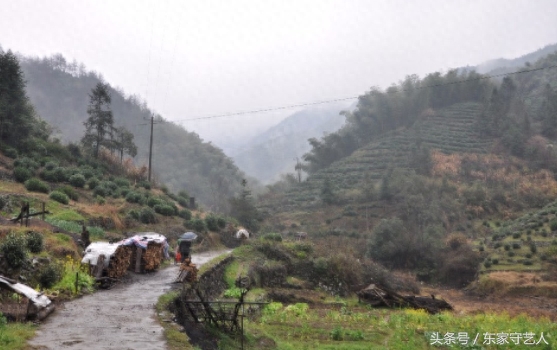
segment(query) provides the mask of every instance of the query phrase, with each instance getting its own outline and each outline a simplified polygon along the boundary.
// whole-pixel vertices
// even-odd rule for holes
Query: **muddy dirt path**
[[[102,290],[58,306],[57,310],[40,326],[35,337],[28,343],[32,349],[43,350],[50,349],[89,350],[100,349],[137,350],[166,349],[166,344],[161,326],[157,323],[155,313],[155,305],[159,296],[173,287],[171,283],[178,273],[178,265],[168,267],[154,273],[141,275],[129,273],[129,277],[109,290]],[[221,251],[193,254],[192,261],[199,266],[207,262],[213,258],[226,252]]]

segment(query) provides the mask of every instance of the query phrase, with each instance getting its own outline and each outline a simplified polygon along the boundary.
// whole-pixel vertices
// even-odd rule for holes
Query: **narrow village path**
[[[163,334],[163,328],[156,322],[155,305],[159,297],[172,287],[171,283],[178,273],[178,265],[165,268],[153,273],[145,274],[138,274],[128,273],[130,277],[108,290],[101,290],[93,294],[76,299],[59,306],[55,312],[49,316],[39,328],[36,335],[29,343],[32,349],[41,350],[57,350],[61,349],[76,350],[94,350],[98,349],[109,350],[147,350],[166,349],[166,343]],[[192,261],[199,267],[213,258],[227,252],[223,251],[216,252],[212,251],[192,255]]]

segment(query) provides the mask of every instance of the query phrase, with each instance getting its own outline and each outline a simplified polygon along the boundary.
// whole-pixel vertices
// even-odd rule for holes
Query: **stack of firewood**
[[[111,256],[107,272],[108,277],[115,278],[119,278],[123,276],[126,272],[130,264],[130,259],[132,255],[132,247],[120,245],[116,250],[112,256]]]
[[[162,251],[163,247],[161,243],[149,242],[146,249],[143,254],[142,259],[142,265],[144,265],[144,271],[152,271],[158,269],[162,261],[163,256],[162,255]]]
[[[191,263],[191,261],[189,258],[184,260],[180,266],[180,272],[175,281],[176,282],[187,282],[192,283],[196,281],[197,280],[197,276],[198,270],[196,266],[196,264]]]

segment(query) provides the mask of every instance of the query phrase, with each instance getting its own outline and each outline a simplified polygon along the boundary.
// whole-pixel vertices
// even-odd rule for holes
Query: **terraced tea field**
[[[389,169],[399,168],[406,169],[410,168],[413,152],[420,144],[431,150],[438,150],[446,154],[457,153],[488,153],[492,141],[482,139],[474,126],[475,120],[481,112],[482,105],[475,103],[460,103],[422,117],[410,128],[397,130],[389,133],[383,137],[355,151],[352,155],[334,163],[329,167],[320,171],[309,178],[305,182],[288,192],[280,204],[282,208],[296,208],[320,205],[320,195],[324,180],[329,179],[336,190],[347,193],[350,198],[350,191],[356,191],[364,185],[365,181],[379,181]],[[274,203],[268,207],[275,206],[279,203]]]

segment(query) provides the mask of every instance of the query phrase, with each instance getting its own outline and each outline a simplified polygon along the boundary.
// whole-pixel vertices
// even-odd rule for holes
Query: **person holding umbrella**
[[[192,242],[197,238],[196,234],[192,232],[187,232],[183,234],[178,238],[178,254],[180,255],[180,259],[179,260],[181,264],[185,259],[190,258],[190,254]]]

